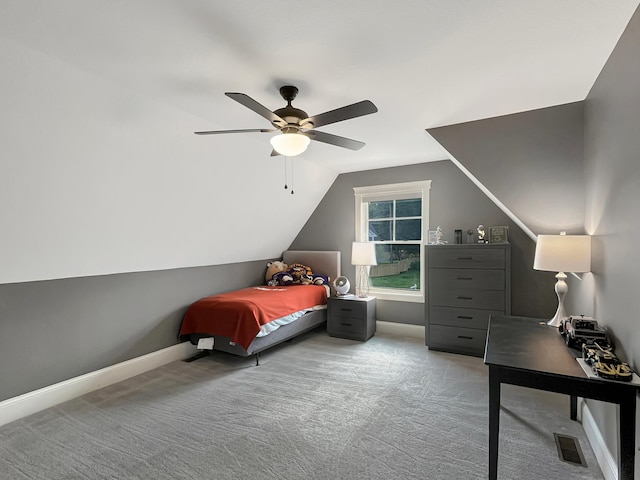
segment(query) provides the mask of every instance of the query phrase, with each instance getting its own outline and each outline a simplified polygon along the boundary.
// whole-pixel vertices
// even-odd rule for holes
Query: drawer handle
[[[459,319],[472,320],[473,318],[473,316],[466,316],[458,315],[457,318]]]
[[[347,312],[351,312],[353,310],[349,308],[342,308],[339,310]]]
[[[457,257],[457,260],[461,260],[468,261],[472,260],[472,257],[470,256],[466,257]]]
[[[339,323],[343,326],[352,326],[352,323],[343,322]]]
[[[461,335],[456,336],[460,339],[471,340],[473,340],[473,337]]]
[[[471,277],[457,277],[457,280],[473,280],[473,278]]]
[[[457,299],[464,300],[471,300],[474,298],[470,297],[462,296],[458,296]]]

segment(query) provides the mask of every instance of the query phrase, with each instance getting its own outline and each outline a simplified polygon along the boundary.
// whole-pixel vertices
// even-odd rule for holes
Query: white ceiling
[[[273,111],[285,105],[277,90],[283,84],[297,85],[300,91],[294,105],[312,115],[368,98],[380,109],[376,114],[323,127],[324,131],[366,142],[358,153],[313,141],[304,158],[338,172],[344,172],[444,159],[443,151],[424,129],[582,100],[586,96],[640,1],[636,0],[484,0],[343,1],[255,0],[214,1],[210,0],[58,0],[54,2],[3,0],[0,9],[0,37],[51,57],[143,97],[163,103],[187,113],[178,128],[191,136],[194,130],[266,128],[269,122],[224,95],[226,91],[244,92]],[[269,133],[193,137],[221,157],[241,144],[250,146],[251,155],[269,157]]]

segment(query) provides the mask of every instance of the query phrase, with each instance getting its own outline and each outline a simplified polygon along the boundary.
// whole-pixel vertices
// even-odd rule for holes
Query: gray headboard
[[[341,275],[341,251],[312,251],[290,250],[283,252],[283,262],[288,264],[299,263],[310,266],[314,274],[328,276],[330,280],[332,294],[335,294],[332,284],[335,279]]]

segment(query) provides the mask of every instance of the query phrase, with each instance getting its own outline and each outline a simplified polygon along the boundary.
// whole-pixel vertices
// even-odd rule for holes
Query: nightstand
[[[376,301],[375,297],[361,297],[354,295],[344,295],[346,296],[332,297],[328,297],[328,308],[327,331],[330,336],[362,341],[366,341],[374,335],[376,327],[376,320],[375,315],[376,305]]]

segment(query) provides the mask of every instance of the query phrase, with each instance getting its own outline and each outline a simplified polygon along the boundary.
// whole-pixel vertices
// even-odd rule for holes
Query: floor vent
[[[559,456],[561,460],[569,463],[582,466],[587,467],[584,457],[577,438],[575,437],[554,433],[555,440]]]

